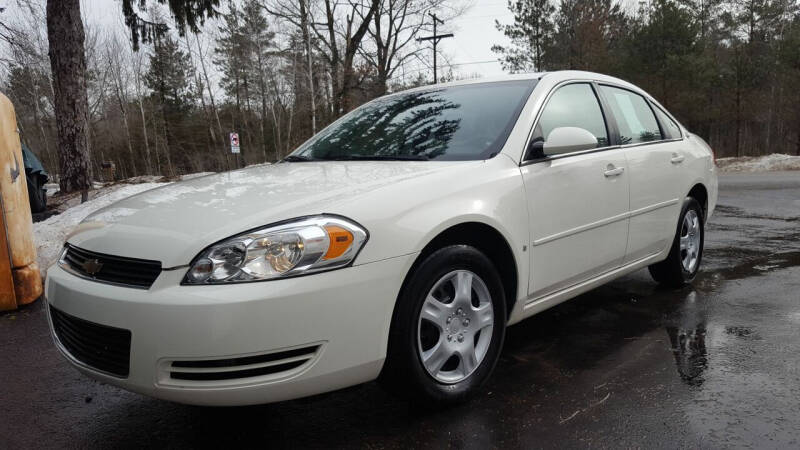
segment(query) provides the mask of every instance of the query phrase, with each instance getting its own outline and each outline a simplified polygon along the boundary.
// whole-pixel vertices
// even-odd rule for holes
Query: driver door
[[[547,102],[534,130],[533,142],[544,141],[544,154],[523,163],[521,169],[527,197],[530,229],[530,273],[529,298],[541,297],[579,283],[620,266],[625,256],[628,234],[629,186],[625,150],[609,146],[610,137],[602,109],[591,83],[571,83],[557,88]],[[595,148],[548,155],[547,138],[553,130],[561,127],[578,127],[596,136],[597,143]]]

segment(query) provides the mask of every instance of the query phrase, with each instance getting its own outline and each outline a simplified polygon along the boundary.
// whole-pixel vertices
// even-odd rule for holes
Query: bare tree
[[[300,30],[310,27],[315,37],[313,43],[328,66],[333,93],[332,97],[333,115],[337,117],[350,109],[352,92],[355,87],[354,63],[364,38],[368,31],[381,0],[351,0],[346,3],[330,0],[322,0],[323,4],[316,12],[311,3],[302,2],[303,12],[298,5],[302,3],[286,0],[276,0],[266,3],[265,7],[270,14],[288,21]],[[315,16],[325,18],[322,22],[315,20]],[[304,27],[303,20],[308,20],[308,24]]]
[[[312,135],[316,133],[316,111],[314,82],[313,65],[313,56],[309,26],[310,26],[310,17],[308,5],[308,0],[298,0],[299,9],[300,9],[301,30],[307,58],[307,72],[309,87],[309,97],[311,114],[312,130]]]
[[[214,116],[218,132],[218,138],[227,169],[230,169],[230,163],[225,145],[225,138],[218,111],[211,82],[207,68],[205,57],[198,33],[194,35],[201,68],[205,82],[205,86],[209,96],[211,109],[211,112]],[[217,138],[213,140],[217,143]]]
[[[127,147],[129,153],[131,168],[131,176],[137,175],[134,151],[132,146],[130,128],[128,118],[128,111],[129,97],[128,93],[129,81],[129,71],[127,63],[124,59],[124,49],[115,35],[108,40],[106,47],[106,58],[108,62],[108,66],[111,77],[113,90],[120,112],[123,122]]]
[[[145,151],[145,174],[153,174],[151,153],[148,136],[146,115],[144,105],[144,100],[143,77],[145,72],[144,63],[145,53],[133,51],[132,43],[129,48],[129,53],[137,102],[141,118],[143,138],[143,143]]]
[[[429,28],[426,12],[437,11],[440,17],[448,21],[462,13],[463,9],[450,6],[448,0],[381,0],[372,20],[372,24],[368,30],[371,40],[359,48],[361,54],[372,68],[376,71],[376,89],[375,94],[382,95],[386,92],[388,82],[394,75],[397,69],[413,58],[418,58],[421,50],[426,50],[415,43],[420,32]]]

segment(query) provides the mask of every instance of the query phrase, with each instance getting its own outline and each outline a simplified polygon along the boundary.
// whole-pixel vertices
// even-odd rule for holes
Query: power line
[[[429,40],[433,42],[433,61],[434,83],[435,85],[438,81],[437,74],[437,45],[440,40],[446,38],[455,37],[452,33],[437,35],[437,22],[443,24],[445,23],[440,19],[433,13],[429,13],[433,20],[433,35],[431,36],[416,39],[419,41],[427,41]]]
[[[494,63],[501,64],[496,58],[491,60],[473,61],[464,62],[460,63],[455,63],[443,64],[442,67],[452,67],[472,65]],[[406,71],[402,74],[393,76],[389,79],[405,78],[409,74],[414,74],[425,70],[429,70],[430,67],[424,67],[420,68]]]
[[[501,14],[491,14],[476,16],[463,16],[458,19],[460,21],[466,21],[476,19],[494,18],[497,19],[508,17],[512,17],[515,15],[512,13],[505,13]]]

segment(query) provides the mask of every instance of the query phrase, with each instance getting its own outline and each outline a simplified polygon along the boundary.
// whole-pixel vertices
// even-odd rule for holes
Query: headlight
[[[367,240],[367,231],[359,225],[343,218],[326,216],[299,219],[243,233],[213,245],[202,252],[195,258],[184,279],[183,284],[218,284],[266,280],[311,273],[343,267],[351,263]]]

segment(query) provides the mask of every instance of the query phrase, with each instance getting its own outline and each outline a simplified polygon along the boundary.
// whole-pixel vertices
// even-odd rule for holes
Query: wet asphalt
[[[427,411],[384,393],[375,382],[307,399],[254,407],[212,408],[185,406],[140,396],[84,378],[59,356],[51,343],[41,302],[17,312],[0,316],[0,448],[273,446],[278,447],[369,447],[492,448],[587,447],[796,448],[800,446],[800,172],[722,176],[718,210],[707,226],[703,267],[694,285],[678,290],[665,290],[652,283],[646,269],[610,283],[510,328],[502,357],[489,384],[472,402],[448,410]]]

